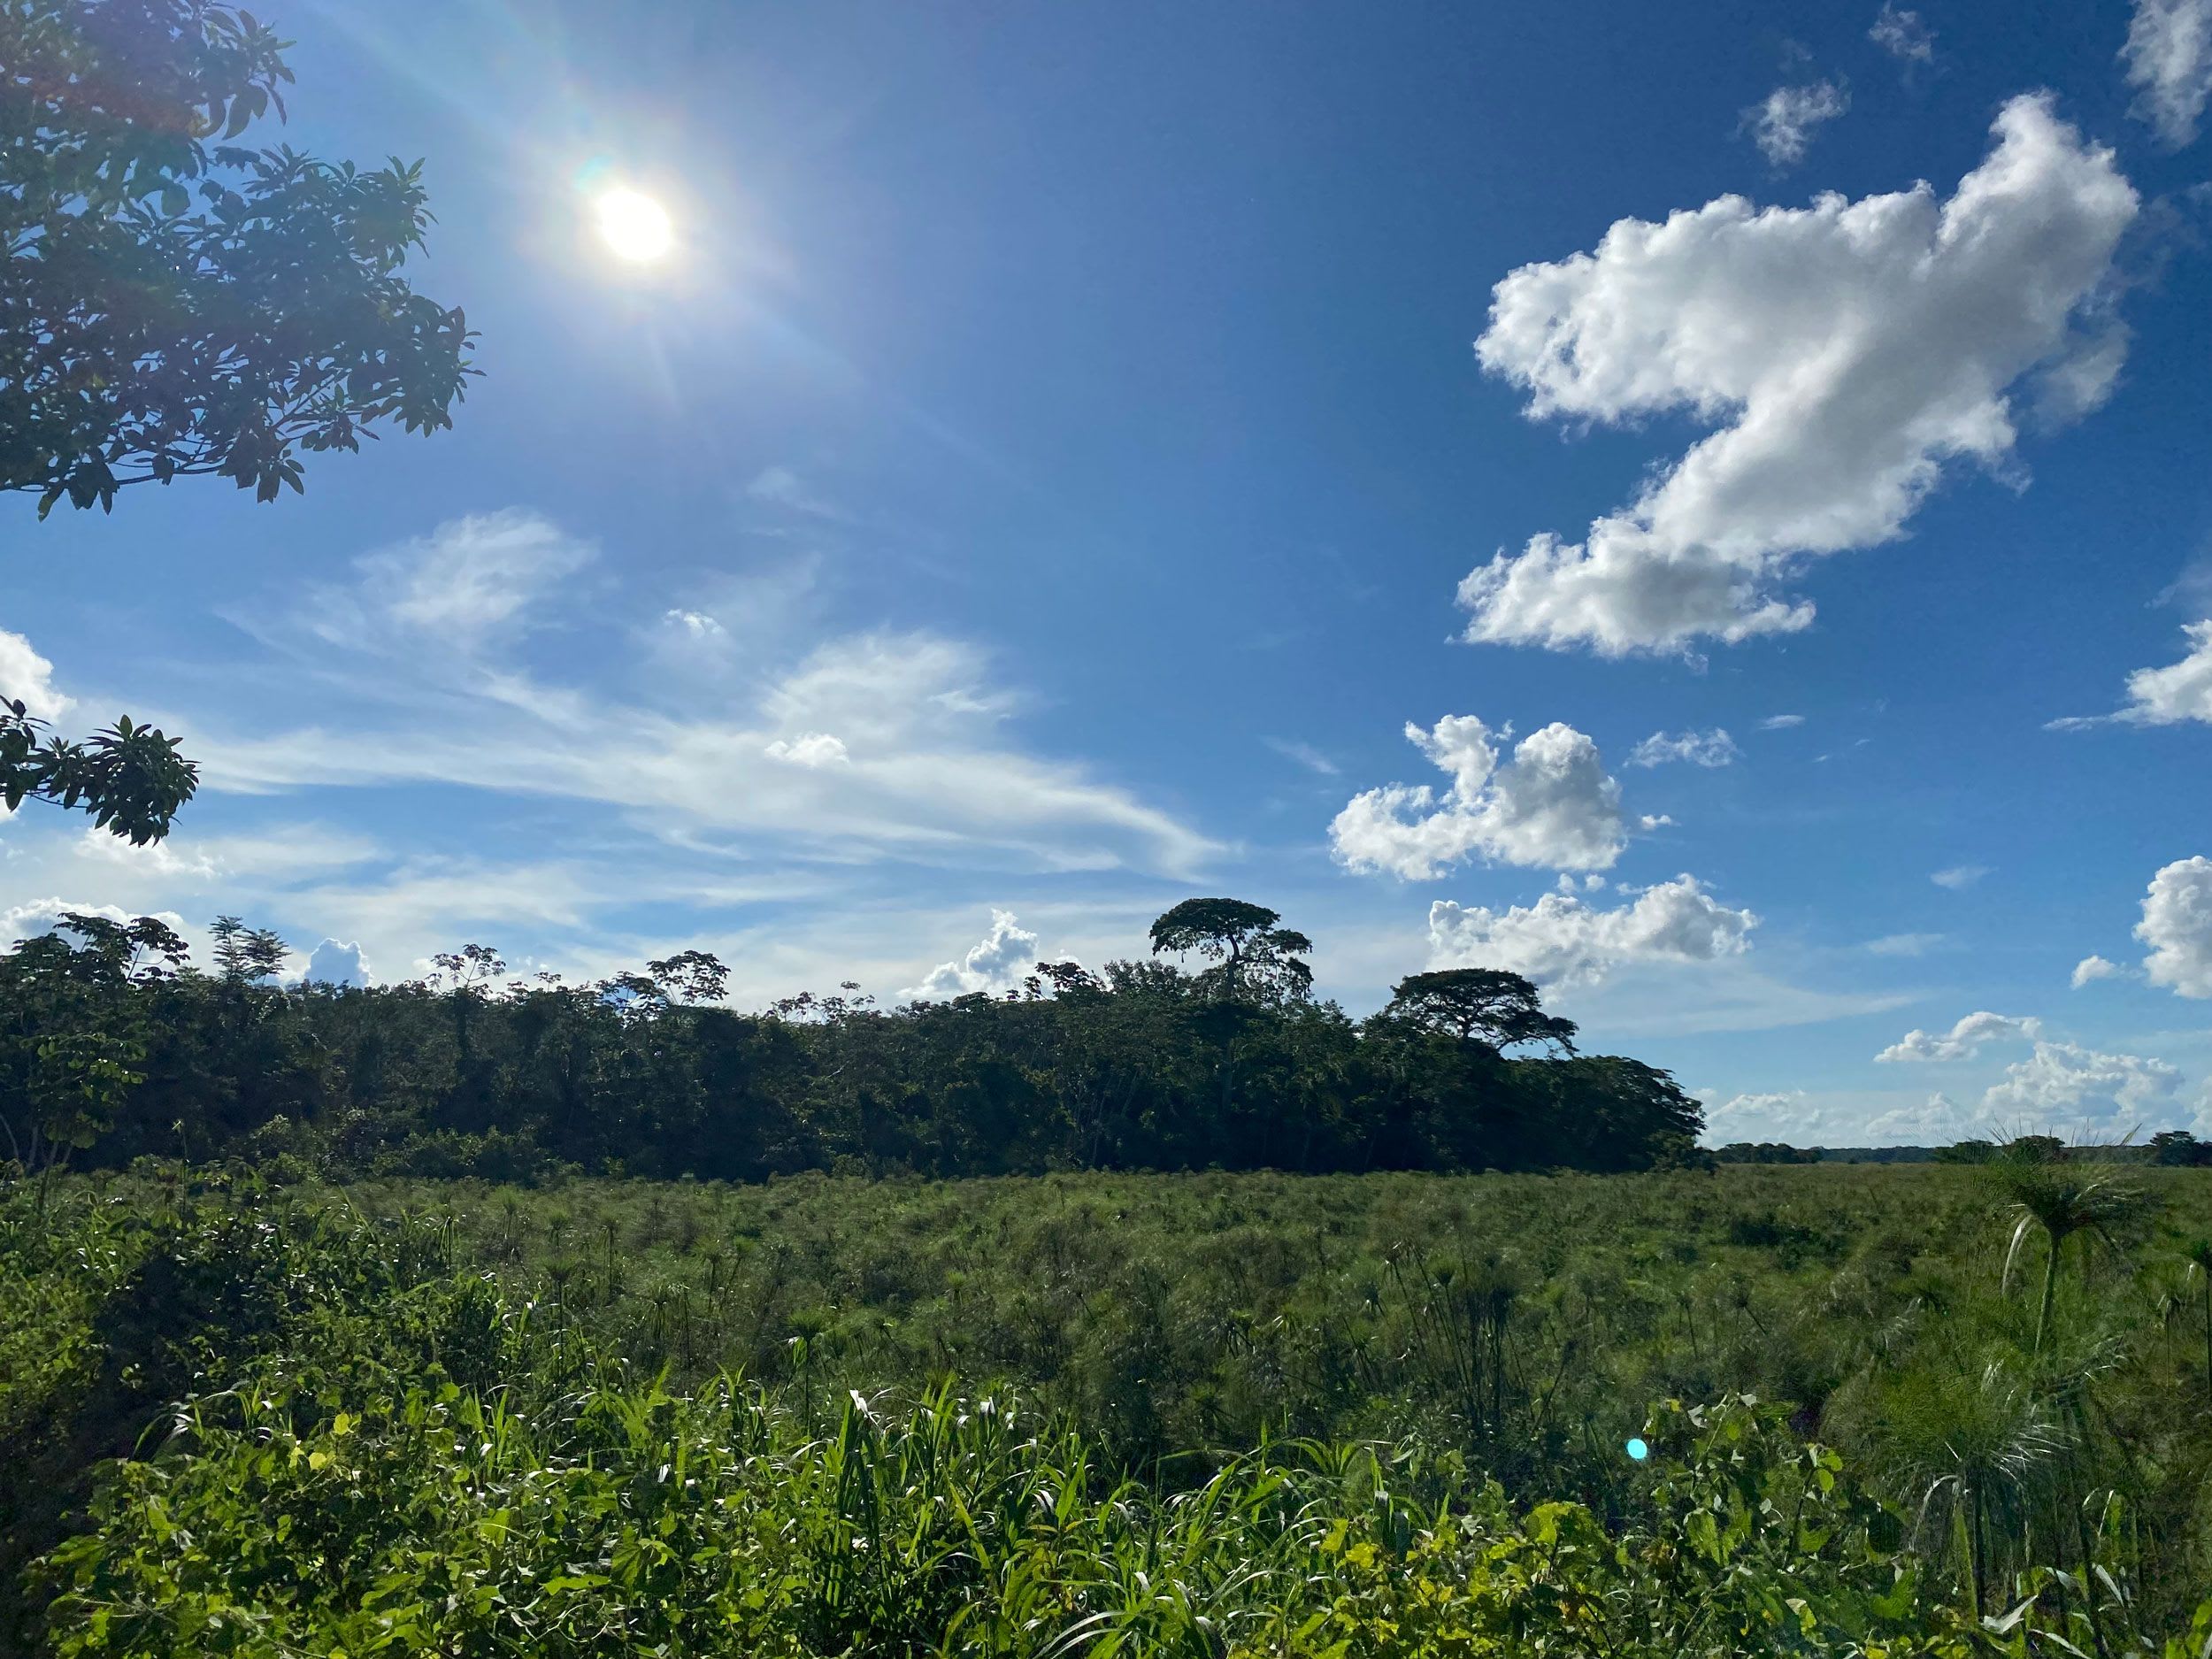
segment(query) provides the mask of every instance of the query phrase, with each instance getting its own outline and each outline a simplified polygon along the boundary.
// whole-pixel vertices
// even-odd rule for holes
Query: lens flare
[[[1630,1458],[1640,1463],[1647,1460],[1649,1455],[1649,1448],[1646,1441],[1640,1437],[1632,1437],[1625,1442],[1625,1449]]]
[[[594,204],[596,225],[602,239],[617,257],[634,263],[649,263],[664,257],[673,245],[673,226],[665,208],[653,197],[631,188],[617,187],[599,194]]]

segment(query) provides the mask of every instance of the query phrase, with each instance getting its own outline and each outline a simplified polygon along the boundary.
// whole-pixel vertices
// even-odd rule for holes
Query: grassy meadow
[[[1752,1166],[1636,1175],[1094,1174],[943,1181],[802,1176],[757,1186],[584,1179],[534,1187],[417,1180],[268,1189],[257,1180],[83,1177],[0,1200],[0,1516],[19,1650],[80,1654],[800,1654],[1906,1652],[2195,1653],[2212,1634],[2211,1171],[2062,1162],[1979,1166]]]

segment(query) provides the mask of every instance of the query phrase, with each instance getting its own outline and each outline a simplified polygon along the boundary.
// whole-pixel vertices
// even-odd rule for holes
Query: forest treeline
[[[1088,969],[1047,963],[1009,993],[879,1008],[851,985],[743,1014],[723,1005],[727,968],[694,950],[589,985],[511,976],[496,951],[477,944],[439,958],[427,979],[375,989],[273,982],[286,956],[281,940],[222,918],[206,970],[162,922],[73,914],[0,957],[0,1154],[30,1172],[67,1163],[114,1167],[141,1156],[250,1159],[307,1173],[457,1175],[523,1180],[559,1171],[743,1180],[811,1170],[952,1176],[1074,1169],[1641,1170],[1694,1160],[1701,1110],[1665,1072],[1628,1058],[1577,1054],[1573,1024],[1546,1014],[1528,980],[1472,968],[1410,976],[1384,1010],[1360,1021],[1310,993],[1310,942],[1261,906],[1210,898],[1179,903],[1152,927],[1153,956]]]

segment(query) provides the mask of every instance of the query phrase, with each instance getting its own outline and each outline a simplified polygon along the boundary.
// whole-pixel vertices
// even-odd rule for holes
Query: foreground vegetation
[[[1623,1177],[1071,1176],[935,1183],[802,1177],[759,1187],[576,1181],[534,1190],[431,1181],[268,1189],[170,1173],[18,1189],[0,1208],[0,1521],[47,1649],[61,1654],[772,1654],[2202,1653],[2212,1628],[2212,1334],[2204,1288],[2212,1178],[2196,1171],[2002,1160],[1985,1167],[1763,1167]],[[0,1632],[0,1648],[36,1651],[27,1624]]]

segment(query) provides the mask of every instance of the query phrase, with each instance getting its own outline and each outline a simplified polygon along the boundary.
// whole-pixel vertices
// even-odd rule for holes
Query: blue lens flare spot
[[[1649,1448],[1646,1441],[1640,1437],[1632,1437],[1625,1442],[1625,1449],[1630,1458],[1640,1463],[1648,1458]]]

